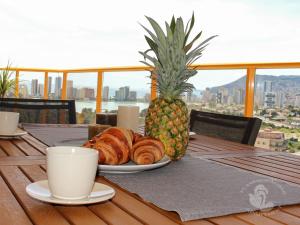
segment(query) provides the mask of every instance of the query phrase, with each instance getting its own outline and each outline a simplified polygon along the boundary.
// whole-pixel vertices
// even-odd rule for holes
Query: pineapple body
[[[164,145],[165,149],[165,153],[173,160],[177,160],[184,156],[188,145],[189,135],[189,123],[188,110],[185,103],[180,99],[168,99],[160,97],[152,101],[148,109],[145,122],[145,134],[158,139],[161,140]]]

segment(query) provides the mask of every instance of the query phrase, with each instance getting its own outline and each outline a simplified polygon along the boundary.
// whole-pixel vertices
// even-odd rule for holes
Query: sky
[[[140,23],[150,27],[144,16],[149,16],[155,19],[162,25],[165,21],[170,21],[171,15],[180,16],[187,22],[190,18],[193,11],[195,13],[196,21],[194,29],[194,34],[202,30],[204,39],[215,34],[219,35],[211,43],[197,63],[210,63],[259,62],[281,62],[300,61],[300,0],[154,0],[150,1],[138,0],[119,1],[115,0],[106,1],[92,0],[79,1],[73,0],[46,0],[42,1],[34,0],[0,0],[0,21],[1,25],[0,50],[0,65],[5,65],[8,59],[17,67],[59,68],[63,69],[75,68],[121,66],[139,66],[142,58],[137,52],[147,50],[147,45],[144,39],[145,32],[139,24]],[[135,82],[122,79],[117,76],[111,79],[107,73],[106,83],[112,83],[117,86],[125,82],[133,83],[139,87],[147,78],[135,79]],[[211,83],[223,82],[228,80],[228,75],[220,76],[220,78],[195,81],[199,87]],[[244,75],[244,71],[231,71],[232,76],[229,80]],[[143,77],[149,75],[143,72]],[[78,78],[78,83],[84,80]]]

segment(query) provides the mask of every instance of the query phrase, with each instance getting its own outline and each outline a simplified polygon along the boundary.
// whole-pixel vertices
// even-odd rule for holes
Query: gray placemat
[[[176,211],[179,215],[182,221],[192,220],[226,215],[243,212],[249,212],[277,206],[300,203],[300,188],[299,186],[242,170],[229,166],[223,165],[203,159],[198,159],[187,156],[180,161],[174,162],[163,168],[132,174],[105,175],[108,179],[129,191],[137,194],[145,200],[150,202],[167,211]]]
[[[26,131],[39,140],[49,146],[81,146],[87,139],[88,141],[88,126],[86,125],[69,125],[47,124],[33,124],[26,123],[22,124],[22,126]]]

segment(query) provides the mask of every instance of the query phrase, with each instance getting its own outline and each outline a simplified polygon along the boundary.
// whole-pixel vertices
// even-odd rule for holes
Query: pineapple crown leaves
[[[146,17],[154,32],[153,32],[141,24],[148,34],[144,36],[150,48],[144,52],[140,51],[139,53],[144,57],[144,61],[140,61],[144,64],[151,67],[153,71],[151,78],[156,79],[157,83],[157,88],[161,96],[167,98],[177,98],[184,92],[191,91],[194,87],[193,85],[187,82],[189,78],[195,75],[198,71],[187,68],[203,55],[202,53],[210,40],[217,36],[213,36],[205,40],[192,49],[193,44],[201,37],[202,31],[200,32],[188,43],[190,35],[195,23],[194,12],[192,16],[185,27],[181,17],[177,18],[173,16],[170,23],[165,22],[166,33],[155,20],[146,16]],[[149,55],[150,51],[154,53],[154,55]],[[153,77],[155,73],[158,76]]]

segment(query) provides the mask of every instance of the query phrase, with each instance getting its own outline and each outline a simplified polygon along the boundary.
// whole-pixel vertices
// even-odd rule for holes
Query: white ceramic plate
[[[111,199],[115,194],[115,193],[114,189],[106,185],[99,183],[95,183],[92,192],[89,197],[83,199],[75,200],[70,200],[60,199],[52,197],[49,188],[48,184],[48,180],[43,180],[27,185],[26,190],[27,194],[33,198],[44,202],[59,204],[64,205],[76,205],[89,204],[101,202]]]
[[[192,137],[196,135],[196,133],[191,131],[189,133],[189,137]]]
[[[17,130],[13,133],[7,134],[9,133],[5,134],[0,134],[0,138],[6,138],[4,139],[19,137],[19,136],[23,136],[23,135],[27,134],[27,132],[21,129],[17,128]]]
[[[162,167],[166,165],[171,161],[169,157],[168,156],[164,156],[161,160],[156,163],[152,164],[144,165],[138,165],[133,162],[128,162],[127,164],[119,165],[98,165],[99,172],[100,174],[103,173],[119,174],[126,173],[134,173],[157,168]]]

